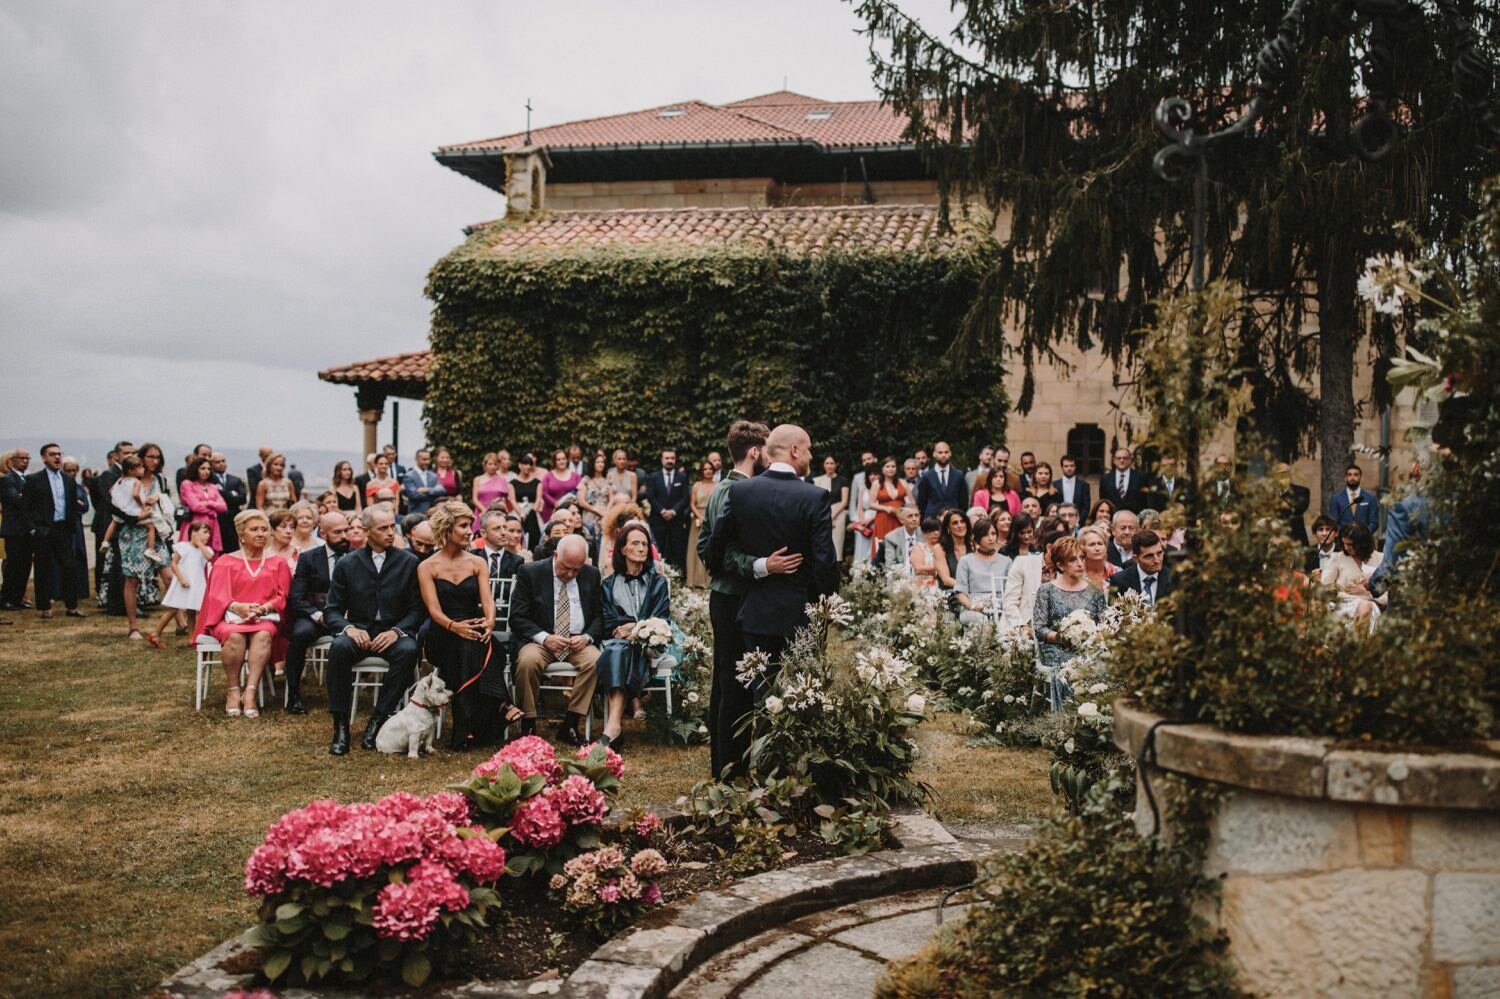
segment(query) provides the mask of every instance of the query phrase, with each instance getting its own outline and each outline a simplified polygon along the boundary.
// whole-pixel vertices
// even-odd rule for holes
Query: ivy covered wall
[[[975,296],[981,243],[953,242],[930,252],[801,254],[748,247],[640,247],[486,255],[499,225],[478,231],[432,268],[427,293],[435,303],[431,336],[433,355],[424,410],[429,442],[449,446],[459,467],[475,471],[484,452],[499,449],[544,451],[576,439],[592,446],[636,448],[649,467],[660,448],[673,445],[692,458],[722,446],[728,424],[739,417],[799,423],[809,429],[818,455],[832,450],[847,464],[861,448],[904,454],[936,437],[947,438],[962,456],[1004,436],[1007,402],[998,357],[951,357],[949,349]]]

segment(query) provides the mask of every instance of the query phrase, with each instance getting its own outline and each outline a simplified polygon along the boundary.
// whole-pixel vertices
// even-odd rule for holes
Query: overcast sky
[[[355,452],[361,442],[352,389],[319,382],[315,372],[331,365],[425,347],[430,306],[422,294],[426,270],[462,239],[461,226],[501,214],[501,196],[437,164],[429,154],[440,144],[521,131],[529,96],[537,125],[635,110],[689,98],[725,102],[782,88],[831,100],[873,97],[866,46],[851,5],[835,0],[545,2],[297,2],[0,0],[0,445],[48,436],[207,439],[226,446],[335,447]],[[941,27],[947,0],[906,0],[904,8]],[[402,411],[402,450],[420,437],[417,403]]]

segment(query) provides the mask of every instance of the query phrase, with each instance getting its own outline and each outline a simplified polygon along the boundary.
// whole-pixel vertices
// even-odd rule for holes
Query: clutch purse
[[[240,624],[247,623],[247,619],[232,610],[226,610],[224,618],[227,623],[234,624]],[[258,618],[258,622],[268,622],[280,623],[280,618],[279,614],[273,612],[262,616]]]

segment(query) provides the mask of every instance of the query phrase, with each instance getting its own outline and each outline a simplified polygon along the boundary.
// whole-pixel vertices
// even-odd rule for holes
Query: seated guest
[[[329,753],[344,756],[349,750],[349,717],[352,704],[353,665],[368,656],[378,656],[390,665],[361,744],[372,751],[381,725],[399,709],[406,690],[413,681],[418,655],[416,633],[425,616],[416,579],[417,559],[411,553],[395,548],[395,517],[389,506],[379,504],[366,508],[359,516],[365,535],[365,546],[336,562],[324,611],[324,626],[336,636],[329,652],[326,674],[329,708],[335,725]]]
[[[983,506],[989,511],[997,512],[1004,509],[1011,517],[1021,512],[1021,495],[1009,483],[1007,474],[1003,469],[982,469],[975,479],[974,504]]]
[[[522,733],[535,733],[541,678],[547,664],[566,661],[579,671],[572,686],[567,715],[556,735],[577,746],[585,742],[577,726],[591,705],[597,679],[595,669],[604,630],[600,571],[587,563],[587,545],[581,537],[567,536],[559,540],[555,557],[522,567],[517,575],[511,603],[511,629],[517,646],[515,692],[523,713]]]
[[[190,462],[179,488],[180,497],[187,516],[180,529],[179,540],[189,540],[192,524],[201,522],[210,524],[209,546],[214,553],[222,553],[223,547],[219,518],[228,508],[218,483],[213,480],[214,473],[210,459],[195,456]]]
[[[428,657],[452,693],[453,721],[450,746],[457,751],[495,741],[500,736],[500,723],[520,719],[520,711],[505,701],[504,665],[492,644],[497,615],[486,561],[467,549],[472,533],[473,513],[463,501],[445,500],[432,509],[430,527],[435,537],[442,540],[440,549],[418,567],[417,574],[423,602],[432,625],[424,645]]]
[[[320,514],[313,502],[302,500],[292,506],[290,511],[295,519],[291,545],[298,553],[322,546],[322,541],[317,532]]]
[[[347,517],[341,512],[328,512],[321,516],[319,526],[324,545],[322,549],[312,549],[299,558],[290,586],[289,609],[292,619],[286,658],[287,710],[289,714],[307,714],[300,695],[300,685],[305,665],[307,651],[316,640],[331,633],[324,625],[324,614],[333,568],[337,561],[349,553]]]
[[[408,548],[418,559],[420,563],[433,555],[437,549],[436,536],[428,520],[424,519],[412,526],[407,535]]]
[[[1150,530],[1140,530],[1133,535],[1132,543],[1134,556],[1131,565],[1109,577],[1108,584],[1119,592],[1132,591],[1140,593],[1148,604],[1154,605],[1169,595],[1175,588],[1175,578],[1165,564],[1165,545],[1160,536]]]
[[[1319,581],[1337,592],[1336,614],[1353,619],[1356,632],[1367,633],[1378,621],[1381,612],[1369,588],[1369,580],[1383,560],[1383,553],[1376,550],[1373,536],[1363,522],[1349,521],[1340,528],[1339,537],[1343,550],[1333,555],[1319,576]]]
[[[524,563],[528,563],[533,560],[530,551],[525,548],[525,528],[523,518],[514,512],[506,514],[505,533],[505,547]]]
[[[960,621],[967,627],[979,626],[988,621],[991,613],[999,608],[1011,559],[998,551],[998,538],[994,524],[987,516],[980,516],[973,524],[973,549],[960,560],[956,579],[955,594],[961,609],[959,615]]]
[[[1091,582],[1102,587],[1108,579],[1121,570],[1121,567],[1110,561],[1108,556],[1110,541],[1108,535],[1102,527],[1095,525],[1081,529],[1077,537],[1083,548],[1087,576]]]
[[[241,512],[234,520],[241,547],[237,553],[216,560],[198,617],[195,635],[209,634],[222,644],[221,660],[229,689],[225,710],[229,716],[258,717],[256,694],[261,677],[270,664],[291,581],[290,564],[266,552],[272,528],[266,515],[255,508]],[[247,686],[240,691],[240,670],[248,662]]]
[[[908,557],[912,549],[923,542],[920,530],[920,511],[912,504],[907,504],[901,508],[899,516],[899,527],[886,535],[882,547],[882,564],[889,571],[909,576],[912,572]]]
[[[602,583],[605,633],[610,636],[603,642],[596,669],[599,684],[606,692],[606,718],[601,741],[618,749],[627,696],[638,698],[650,678],[650,652],[629,640],[630,631],[637,622],[650,618],[671,620],[670,591],[667,579],[657,572],[651,558],[651,543],[648,529],[643,524],[631,523],[623,527],[614,550],[614,572]]]
[[[1332,517],[1326,514],[1320,514],[1313,523],[1312,530],[1315,542],[1309,549],[1305,569],[1310,574],[1325,568],[1334,555],[1342,550],[1337,523]]]
[[[1029,515],[1023,513],[1017,515],[1011,520],[1008,537],[1002,550],[1007,557],[1014,560],[1034,551],[1037,546],[1036,521]]]
[[[1063,530],[1070,535],[1075,535],[1080,525],[1080,510],[1075,504],[1065,502],[1056,507],[1055,514],[1060,521]]]
[[[1107,548],[1106,556],[1111,564],[1122,567],[1128,566],[1132,558],[1133,548],[1132,540],[1138,528],[1138,517],[1130,510],[1120,510],[1113,515],[1111,523],[1111,536]]]
[[[937,560],[935,568],[940,588],[951,591],[955,588],[958,563],[969,551],[969,522],[965,514],[957,509],[943,511],[940,517],[943,528],[939,541],[941,549],[941,557]]]
[[[316,510],[319,515],[326,512],[336,512],[339,510],[338,503],[338,495],[332,490],[327,490],[320,494],[316,499]]]
[[[1043,514],[1042,506],[1039,500],[1035,496],[1027,495],[1021,499],[1021,512],[1030,517],[1035,521],[1039,521]]]
[[[366,532],[361,515],[361,513],[346,513],[348,527],[347,536],[351,549],[358,549],[365,546],[366,538]]]
[[[473,552],[485,561],[491,583],[501,578],[513,578],[519,569],[527,561],[512,547],[512,537],[519,539],[523,537],[520,520],[499,510],[487,510],[481,518],[480,542]]]
[[[1116,509],[1114,502],[1102,498],[1096,502],[1090,510],[1087,519],[1088,525],[1100,525],[1107,533],[1112,525],[1112,519]]]
[[[1032,612],[1039,585],[1052,579],[1052,568],[1045,554],[1052,541],[1067,535],[1059,528],[1055,519],[1049,519],[1050,529],[1043,531],[1041,546],[1013,559],[1008,570],[1002,604],[1001,631],[1008,631],[1018,628],[1030,629]]]
[[[937,582],[937,563],[945,558],[945,553],[941,545],[942,522],[937,516],[922,518],[921,525],[923,537],[922,543],[912,546],[908,553],[908,563],[915,582],[920,586],[935,586]]]
[[[1076,656],[1078,650],[1068,643],[1059,630],[1063,620],[1075,611],[1084,610],[1097,623],[1104,613],[1106,602],[1103,590],[1091,582],[1085,574],[1085,561],[1082,544],[1077,539],[1063,538],[1051,544],[1050,555],[1055,574],[1051,581],[1043,584],[1038,588],[1032,619],[1033,633],[1039,643],[1041,664],[1050,671],[1050,698],[1052,710],[1058,711],[1071,690],[1060,674],[1061,668]]]
[[[558,540],[572,533],[569,516],[566,510],[560,509],[554,511],[544,530],[542,541],[532,550],[533,561],[542,561],[552,557]]]
[[[290,509],[270,511],[267,517],[273,531],[267,546],[268,554],[282,558],[288,563],[289,571],[294,569],[301,551],[294,544],[296,518]]]

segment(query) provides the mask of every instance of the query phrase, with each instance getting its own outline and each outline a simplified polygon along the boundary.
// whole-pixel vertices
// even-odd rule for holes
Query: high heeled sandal
[[[237,686],[233,686],[228,689],[228,698],[226,702],[225,711],[226,715],[230,717],[237,717],[241,716],[242,712],[240,705],[242,699],[240,695],[241,688]]]
[[[252,686],[244,689],[243,698],[249,698],[250,704],[243,707],[243,713],[246,718],[257,718],[261,715],[256,704],[256,689]]]
[[[144,637],[148,644],[154,649],[163,650],[167,648],[166,644],[154,633],[149,633]]]

